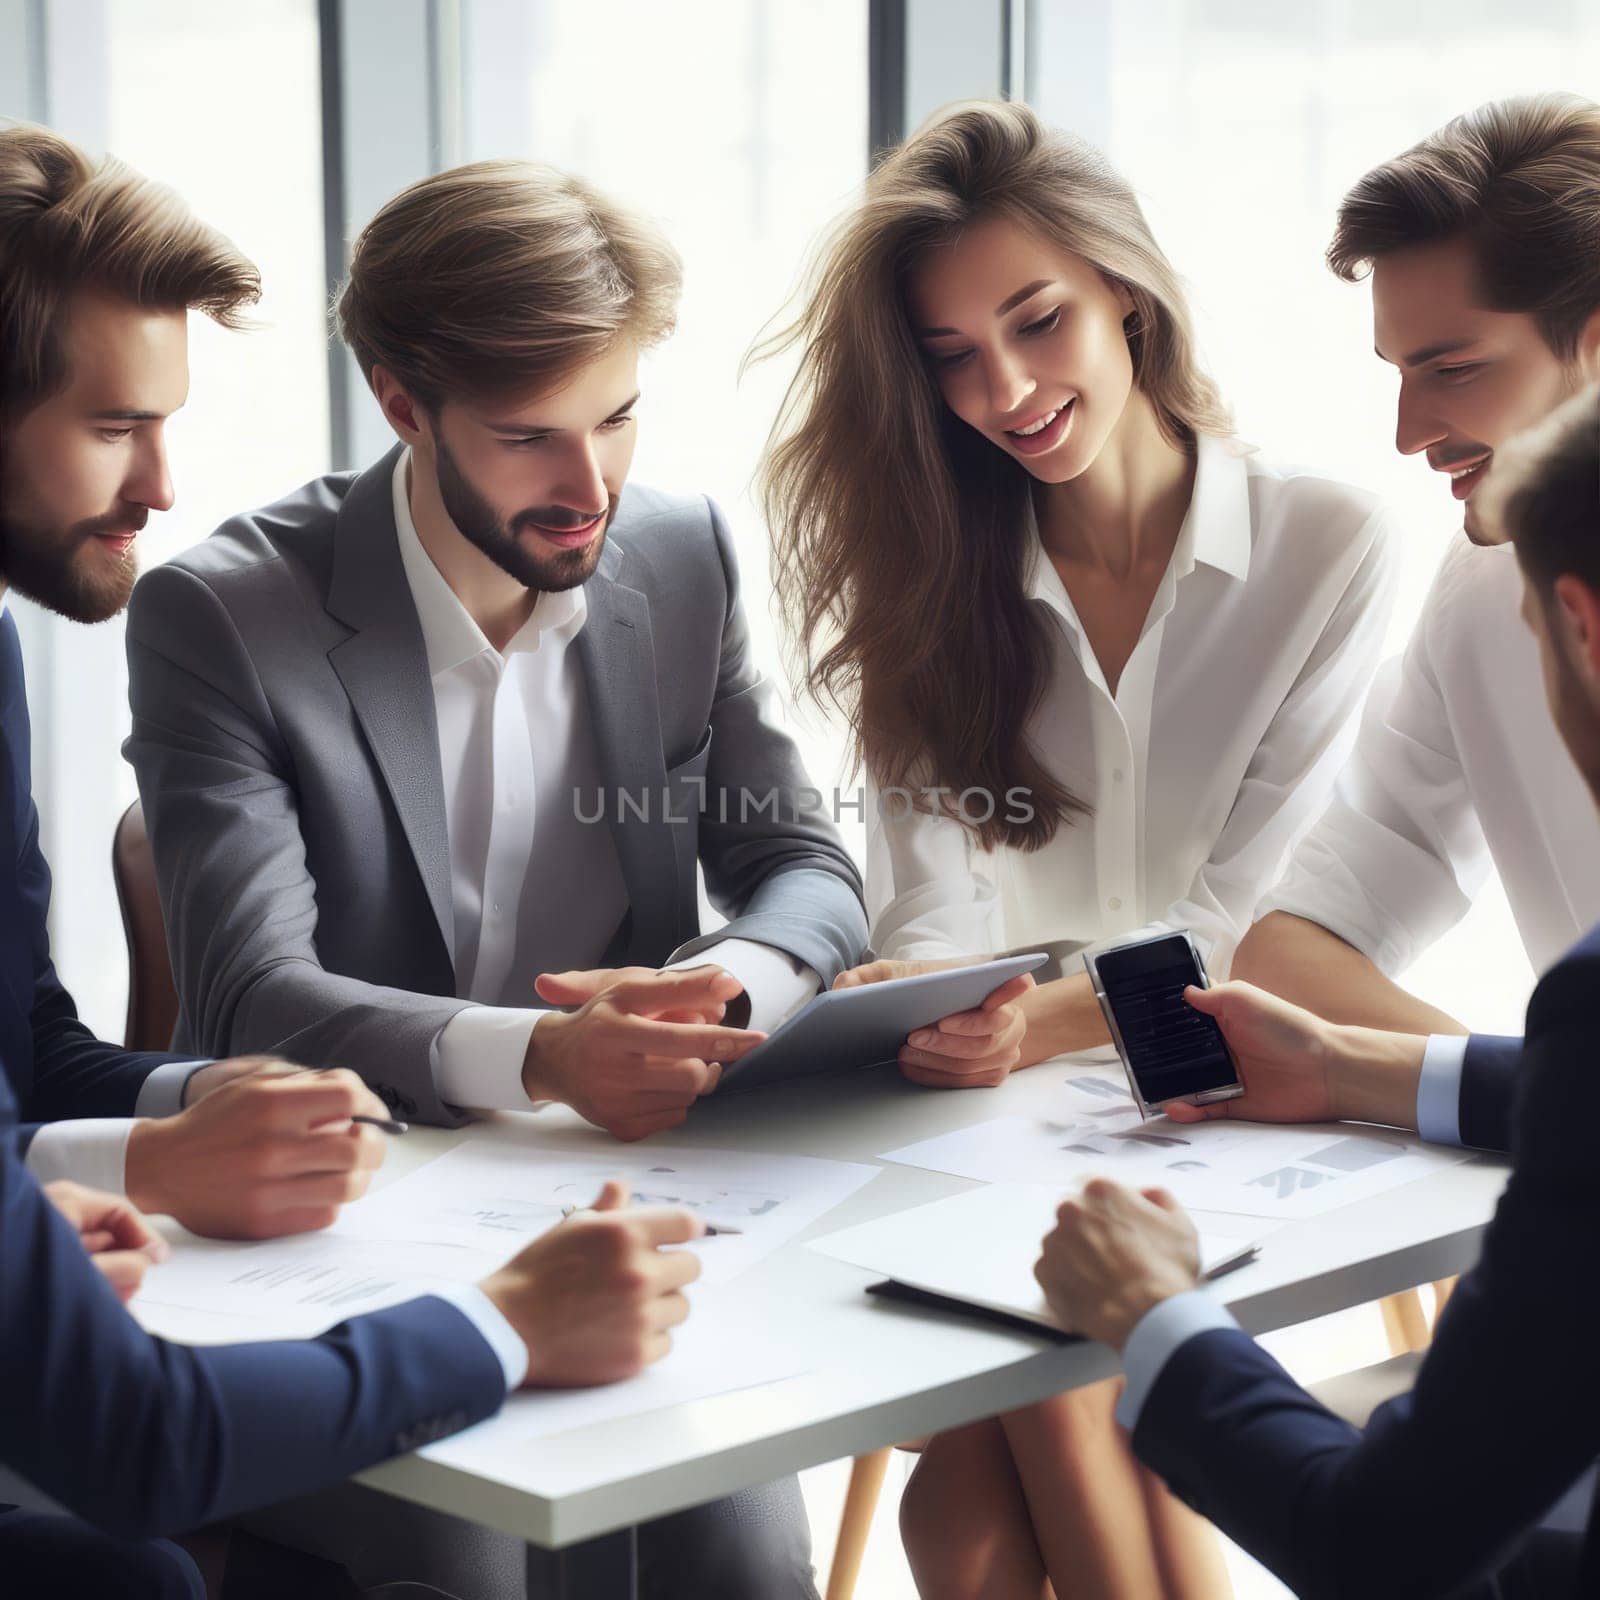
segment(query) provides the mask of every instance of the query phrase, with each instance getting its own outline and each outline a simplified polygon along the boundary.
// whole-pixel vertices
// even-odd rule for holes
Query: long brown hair
[[[1024,590],[1027,471],[948,410],[916,344],[905,305],[906,276],[925,251],[951,243],[975,221],[1002,216],[1095,266],[1134,300],[1127,331],[1135,384],[1149,397],[1164,436],[1187,447],[1199,432],[1227,433],[1230,422],[1211,382],[1198,368],[1180,282],[1155,242],[1133,192],[1092,145],[1045,126],[1025,104],[974,102],[940,112],[876,168],[859,203],[823,243],[799,317],[757,348],[758,357],[800,344],[800,361],[763,459],[759,490],[774,544],[774,584],[812,694],[846,714],[858,755],[879,784],[991,796],[985,821],[941,797],[937,807],[973,828],[983,845],[1036,849],[1089,806],[1048,773],[1024,732],[1046,681],[1048,642]],[[1019,789],[1028,792],[1028,805],[1001,803]]]

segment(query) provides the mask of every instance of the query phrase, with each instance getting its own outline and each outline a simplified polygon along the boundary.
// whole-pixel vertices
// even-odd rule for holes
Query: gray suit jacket
[[[134,730],[124,749],[136,770],[155,857],[180,1007],[177,1046],[219,1054],[274,1051],[307,1064],[351,1066],[401,1115],[454,1123],[433,1085],[430,1044],[455,1012],[450,862],[433,693],[421,631],[400,558],[390,496],[394,452],[364,473],[322,477],[266,509],[240,516],[136,585],[127,631]],[[576,640],[629,910],[604,963],[656,965],[735,935],[782,948],[817,971],[825,984],[859,957],[867,939],[859,876],[826,815],[802,793],[808,783],[792,741],[762,713],[768,691],[752,657],[728,528],[711,502],[626,488],[597,571],[587,584],[588,620]],[[699,937],[695,862],[728,926]],[[617,804],[616,791],[649,797],[649,820]],[[785,796],[779,815],[755,807],[774,788]],[[663,821],[663,792],[687,822]]]

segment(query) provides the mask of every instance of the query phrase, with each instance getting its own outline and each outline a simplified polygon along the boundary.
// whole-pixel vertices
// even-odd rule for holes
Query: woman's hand
[[[938,1088],[991,1088],[1003,1082],[1020,1060],[1027,1022],[1017,1002],[1035,985],[1032,976],[1025,973],[997,987],[975,1009],[953,1014],[912,1032],[898,1056],[903,1075],[911,1082]],[[837,989],[971,964],[959,958],[924,962],[877,961],[841,974],[833,986]]]

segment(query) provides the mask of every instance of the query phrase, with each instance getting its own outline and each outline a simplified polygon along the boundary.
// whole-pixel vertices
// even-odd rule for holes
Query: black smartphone
[[[1180,1099],[1199,1106],[1243,1094],[1236,1063],[1215,1020],[1191,1007],[1183,998],[1186,986],[1209,987],[1208,979],[1198,950],[1188,932],[1180,931],[1127,942],[1085,956],[1085,963],[1140,1111],[1148,1116],[1164,1103]]]

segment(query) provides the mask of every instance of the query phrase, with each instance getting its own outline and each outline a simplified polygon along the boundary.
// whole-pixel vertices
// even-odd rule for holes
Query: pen
[[[705,1237],[712,1237],[723,1235],[742,1235],[744,1229],[725,1223],[710,1224],[708,1221],[705,1225]],[[564,1221],[577,1213],[589,1211],[593,1208],[570,1204],[562,1205],[562,1215]]]
[[[401,1135],[408,1132],[408,1124],[391,1119],[365,1115],[354,1115],[349,1119],[352,1123],[372,1126],[389,1135]]]

